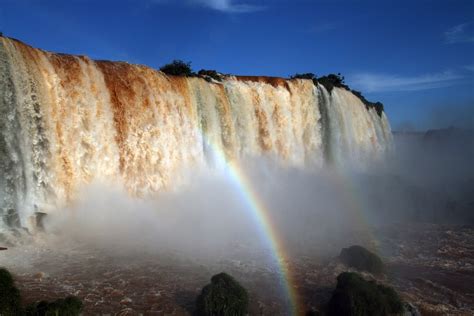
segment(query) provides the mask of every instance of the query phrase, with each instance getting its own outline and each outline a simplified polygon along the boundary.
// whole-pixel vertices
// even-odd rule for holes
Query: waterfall
[[[0,227],[32,227],[35,212],[50,212],[73,201],[79,189],[92,182],[120,184],[132,195],[143,196],[174,186],[182,169],[212,164],[212,154],[217,151],[223,154],[227,160],[241,159],[264,156],[277,161],[280,165],[301,168],[319,168],[329,163],[337,165],[351,164],[358,165],[367,160],[379,157],[392,147],[392,138],[389,124],[385,113],[378,114],[373,108],[367,109],[358,97],[345,89],[334,88],[330,94],[322,85],[314,85],[311,80],[262,77],[225,76],[222,82],[208,81],[198,77],[171,77],[151,68],[122,62],[94,61],[86,57],[52,53],[33,48],[16,40],[0,37],[0,206]]]

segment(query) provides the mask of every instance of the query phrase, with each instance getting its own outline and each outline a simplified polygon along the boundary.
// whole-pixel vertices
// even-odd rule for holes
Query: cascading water
[[[222,82],[209,82],[201,78],[171,77],[147,67],[120,62],[94,61],[86,57],[51,53],[30,47],[16,40],[0,37],[0,198],[0,227],[33,227],[34,212],[49,212],[72,201],[80,188],[93,181],[120,184],[134,195],[143,196],[174,185],[181,170],[211,164],[213,151],[223,152],[227,160],[267,155],[282,165],[304,168],[316,168],[330,161],[338,165],[363,162],[369,157],[377,157],[391,148],[392,138],[389,123],[384,113],[379,114],[373,108],[367,109],[360,99],[347,90],[336,88],[330,93],[321,85],[315,85],[309,80],[260,77],[225,77]]]

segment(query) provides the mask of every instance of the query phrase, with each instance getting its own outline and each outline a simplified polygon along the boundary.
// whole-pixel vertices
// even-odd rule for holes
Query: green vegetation
[[[193,76],[194,74],[191,67],[191,62],[185,62],[181,60],[173,60],[172,62],[161,67],[159,70],[168,75],[179,76]]]
[[[0,268],[0,316],[16,316],[20,315],[33,316],[77,316],[81,313],[83,306],[82,302],[77,297],[70,296],[64,299],[59,299],[53,302],[40,301],[42,302],[29,305],[25,310],[22,309],[21,302],[21,298],[19,290],[15,287],[13,278],[9,271],[3,268]]]
[[[381,116],[384,109],[382,102],[370,102],[364,97],[360,91],[352,90],[345,83],[345,78],[340,73],[334,74],[330,74],[318,78],[314,73],[297,73],[289,77],[292,79],[303,79],[312,80],[315,86],[319,84],[325,87],[330,94],[335,87],[342,88],[352,92],[355,95],[363,102],[367,109],[374,108],[379,116]],[[223,80],[224,76],[215,70],[210,70],[202,69],[196,74],[192,69],[191,62],[185,62],[181,60],[174,60],[171,62],[161,67],[159,70],[168,75],[192,77],[198,76],[210,82],[213,80],[221,82]],[[13,218],[8,221],[17,221]]]
[[[360,91],[352,90],[350,91],[359,98],[365,105],[368,111],[370,108],[374,108],[379,116],[381,116],[384,109],[384,107],[382,103],[380,102],[371,102],[366,99],[362,94]]]
[[[201,77],[207,80],[207,81],[211,81],[210,78],[220,82],[223,80],[224,76],[216,71],[217,70],[210,70],[202,69],[196,74]]]
[[[371,281],[364,280],[359,274],[355,273],[343,272],[337,278],[337,286],[332,296],[328,305],[328,315],[348,315],[352,316],[373,315],[389,315],[403,312],[403,304],[399,296],[393,288],[384,286]]]
[[[319,77],[317,80],[319,84],[323,85],[326,89],[327,91],[331,93],[334,87],[337,87],[349,90],[349,88],[344,82],[345,78],[339,73],[337,74],[328,74],[327,76]]]
[[[83,306],[82,302],[77,298],[73,296],[69,296],[64,299],[59,299],[53,302],[41,301],[37,303],[28,306],[25,313],[28,316],[77,316],[81,313]]]
[[[297,73],[294,75],[290,76],[290,79],[301,79],[316,80],[317,78],[315,74],[313,73],[305,73],[301,74]]]
[[[21,304],[20,292],[15,286],[13,278],[9,271],[3,268],[0,268],[0,315],[5,316],[13,316],[21,314]]]
[[[211,283],[205,286],[198,297],[196,302],[197,314],[203,316],[230,316],[247,315],[249,300],[247,292],[233,277],[225,273],[221,273],[211,277]]]
[[[342,88],[352,92],[355,95],[363,102],[367,109],[374,108],[379,116],[381,116],[384,109],[382,102],[370,102],[364,97],[360,91],[352,90],[345,83],[345,78],[340,73],[334,74],[330,74],[318,78],[314,73],[297,73],[289,77],[292,79],[303,79],[312,80],[315,86],[319,84],[325,87],[330,94],[335,87]],[[214,70],[201,69],[197,74],[192,71],[191,62],[185,62],[181,60],[173,60],[172,62],[160,67],[160,71],[168,75],[192,77],[198,76],[210,82],[213,80],[221,82],[225,76]],[[17,221],[13,217],[8,221]]]
[[[342,249],[339,257],[342,262],[348,266],[355,268],[359,270],[377,274],[382,273],[384,269],[383,261],[375,254],[371,252],[365,248],[361,246],[351,246],[351,247]]]
[[[318,78],[314,73],[303,73],[301,74],[297,73],[289,77],[292,79],[305,79],[312,80],[315,85],[320,84],[325,87],[327,91],[331,93],[334,87],[345,88],[343,89],[349,90],[349,88],[344,82],[345,79],[340,73],[336,74],[330,74]]]
[[[352,92],[355,95],[363,102],[367,110],[374,108],[380,117],[385,108],[381,102],[373,102],[369,101],[364,97],[360,91],[355,90],[351,90],[348,85],[345,84],[345,78],[340,73],[336,74],[330,74],[318,78],[314,73],[305,73],[301,74],[297,73],[294,75],[290,76],[290,79],[305,79],[312,80],[315,85],[319,84],[325,87],[330,94],[335,87],[342,88]]]

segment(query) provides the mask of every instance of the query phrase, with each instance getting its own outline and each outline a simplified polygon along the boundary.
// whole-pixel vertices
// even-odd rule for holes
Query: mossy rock
[[[204,316],[233,316],[246,315],[248,310],[249,301],[248,294],[245,288],[240,285],[233,277],[225,273],[221,273],[211,277],[211,283],[205,286],[198,297],[196,303],[197,315]]]
[[[0,268],[0,315],[5,316],[13,316],[21,314],[21,299],[19,290],[15,287],[14,280],[12,276],[9,271],[3,268]]]
[[[354,268],[361,271],[366,271],[371,273],[378,274],[382,273],[384,269],[384,265],[381,259],[375,254],[371,252],[364,247],[355,245],[348,248],[343,248],[339,257],[342,262],[346,265]]]
[[[363,278],[358,273],[343,272],[337,278],[337,287],[332,296],[329,302],[327,311],[329,316],[338,315],[359,316],[366,315],[368,316],[375,315],[379,316],[386,315],[400,314],[404,311],[403,304],[399,296],[393,288],[378,284],[373,281],[368,281]]]

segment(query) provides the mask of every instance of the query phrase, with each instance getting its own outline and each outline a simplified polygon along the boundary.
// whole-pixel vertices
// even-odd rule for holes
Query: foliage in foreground
[[[20,315],[33,316],[79,316],[83,308],[83,305],[80,299],[70,296],[64,299],[59,299],[53,302],[49,302],[43,301],[29,305],[24,311],[21,305],[21,298],[19,290],[15,286],[13,278],[9,271],[3,268],[0,268],[0,316],[16,316]]]
[[[21,303],[20,292],[15,286],[13,278],[9,271],[3,268],[0,268],[0,315],[5,316],[13,315],[17,315],[21,314]]]
[[[25,314],[28,316],[79,316],[83,308],[82,302],[77,297],[69,296],[64,299],[59,299],[53,302],[41,301],[37,303],[28,306]]]
[[[211,277],[211,283],[205,286],[198,297],[196,302],[197,314],[201,316],[231,316],[247,315],[249,300],[247,291],[232,277],[224,272]]]
[[[339,256],[341,261],[348,266],[359,270],[377,274],[382,273],[384,269],[383,261],[375,254],[371,252],[365,248],[361,246],[356,245],[348,248],[343,248]]]
[[[332,296],[328,305],[328,312],[329,316],[338,315],[360,316],[365,315],[389,315],[402,313],[404,309],[401,299],[393,288],[378,284],[373,281],[366,281],[358,273],[343,272],[337,278],[337,286]]]

